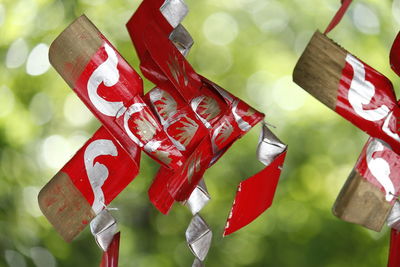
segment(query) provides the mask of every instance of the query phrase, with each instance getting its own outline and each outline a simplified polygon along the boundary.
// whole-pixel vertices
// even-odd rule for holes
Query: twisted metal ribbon
[[[192,267],[199,267],[204,266],[204,261],[211,245],[212,236],[212,232],[210,228],[204,220],[199,214],[200,210],[207,204],[210,199],[204,180],[201,180],[196,188],[192,193],[189,199],[185,204],[189,209],[193,215],[193,217],[187,229],[185,234],[188,245],[195,257]]]
[[[109,213],[107,209],[103,209],[90,223],[90,228],[95,240],[99,247],[103,250],[103,254],[101,264],[100,262],[100,267],[117,267],[118,263],[119,247],[120,233],[118,230],[117,223],[114,217]]]

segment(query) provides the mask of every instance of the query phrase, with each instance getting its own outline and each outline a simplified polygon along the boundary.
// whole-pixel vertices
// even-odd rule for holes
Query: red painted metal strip
[[[118,232],[114,237],[107,251],[103,253],[102,258],[102,260],[100,264],[100,267],[118,267],[119,252],[120,236],[120,232]]]
[[[142,93],[142,82],[138,75],[109,43],[105,39],[104,43],[90,61],[76,83],[74,90],[82,100],[102,123],[131,155],[131,149],[139,146],[151,157],[160,163],[172,168],[176,168],[182,165],[183,160],[183,156],[180,152],[169,139],[149,108],[140,97]]]
[[[390,247],[389,252],[388,267],[400,267],[400,232],[394,229],[391,230]]]
[[[341,6],[335,15],[332,19],[330,23],[327,27],[324,33],[325,34],[327,34],[338,25],[346,12],[352,1],[353,0],[341,0]]]
[[[114,138],[110,134],[104,127],[101,127],[60,171],[67,173],[76,187],[82,194],[97,214],[104,205],[108,205],[137,175],[139,171],[140,155],[140,151],[136,149],[135,162],[131,158]],[[100,208],[95,208],[93,205]],[[94,202],[96,198],[97,203]]]
[[[400,76],[400,33],[398,33],[392,45],[392,47],[390,53],[390,64],[392,69],[396,74]]]
[[[242,182],[239,184],[237,193],[233,205],[232,209],[228,218],[227,224],[224,232],[224,236],[228,235],[240,229],[253,221],[267,209],[271,206],[275,193],[286,154],[286,151],[280,155],[268,166],[258,173]]]
[[[395,152],[400,153],[400,139],[398,125],[398,120],[400,116],[400,110],[397,104],[392,84],[387,78],[365,63],[348,53],[346,59],[346,63],[343,69],[339,87],[336,108],[336,112],[373,137],[381,139],[390,145]]]

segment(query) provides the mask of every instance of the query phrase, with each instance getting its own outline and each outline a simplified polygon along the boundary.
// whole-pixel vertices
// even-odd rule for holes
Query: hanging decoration
[[[398,122],[400,111],[391,82],[383,75],[338,45],[325,35],[339,23],[339,21],[352,1],[342,1],[342,6],[328,27],[324,34],[317,31],[312,38],[298,61],[293,73],[293,80],[305,90],[331,109],[371,136],[364,147],[354,168],[342,189],[333,207],[333,213],[342,220],[362,225],[367,228],[377,231],[381,230],[385,220],[392,229],[389,263],[389,267],[400,266],[398,247],[400,242],[398,232],[399,228],[400,213],[398,199],[400,187],[400,140]],[[390,55],[390,62],[393,70],[400,76],[400,34],[394,42]]]
[[[107,205],[138,175],[141,150],[161,165],[161,166],[148,192],[150,201],[160,212],[167,214],[175,202],[186,204],[193,216],[186,233],[186,240],[195,257],[193,266],[202,266],[211,244],[212,232],[199,212],[210,199],[203,178],[205,171],[218,160],[237,139],[241,137],[264,118],[264,114],[260,113],[232,94],[195,72],[185,57],[193,44],[192,38],[180,23],[189,11],[183,0],[144,0],[126,25],[136,50],[143,75],[157,86],[144,95],[142,79],[85,15],[79,17],[60,34],[50,47],[49,58],[53,66],[101,123],[101,127],[76,154],[51,180],[39,193],[39,202],[42,212],[66,241],[71,241],[89,224],[96,241],[104,252],[101,266],[118,266],[119,233],[115,221],[107,210]],[[224,235],[233,233],[251,222],[271,206],[286,153],[286,147],[268,128],[264,122],[257,150],[257,159],[266,166],[263,170],[239,184],[238,190],[226,224]]]

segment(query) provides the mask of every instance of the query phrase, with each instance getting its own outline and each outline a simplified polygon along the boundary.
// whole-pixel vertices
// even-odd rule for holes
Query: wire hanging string
[[[325,35],[327,34],[338,25],[346,12],[348,8],[352,2],[352,0],[341,0],[341,6],[327,27],[324,33]]]

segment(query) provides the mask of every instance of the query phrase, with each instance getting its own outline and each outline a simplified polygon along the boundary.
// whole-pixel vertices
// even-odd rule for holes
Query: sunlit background
[[[205,178],[213,200],[202,210],[202,215],[212,228],[214,234],[212,246],[206,262],[206,266],[341,266],[385,266],[388,247],[388,227],[378,233],[339,220],[331,214],[331,207],[340,189],[355,163],[367,136],[311,97],[291,81],[291,73],[297,60],[314,31],[324,29],[339,6],[339,0],[186,0],[191,11],[183,23],[196,41],[188,59],[197,71],[235,94],[266,114],[267,122],[276,126],[275,133],[289,145],[289,151],[273,207],[249,226],[230,236],[222,238],[223,229],[238,183],[261,169],[262,165],[256,161],[255,152],[259,130],[258,126],[236,143],[222,159],[206,173]],[[64,242],[40,212],[37,202],[38,192],[94,132],[99,124],[50,65],[47,57],[49,44],[75,18],[85,12],[137,71],[139,63],[124,25],[139,5],[139,0],[69,0],[63,1],[41,0],[0,0],[0,265],[13,267],[98,266],[101,254],[88,229],[70,244]],[[161,215],[148,201],[147,191],[158,166],[143,154],[141,173],[110,206],[119,209],[112,213],[118,218],[121,232],[120,266],[158,267],[191,266],[193,257],[186,245],[184,233],[191,218],[190,211],[177,204],[168,216]],[[390,69],[388,57],[390,46],[400,27],[400,0],[355,0],[340,25],[330,34],[331,38],[390,78],[396,87],[400,85],[399,78]],[[146,91],[152,87],[146,82]]]

